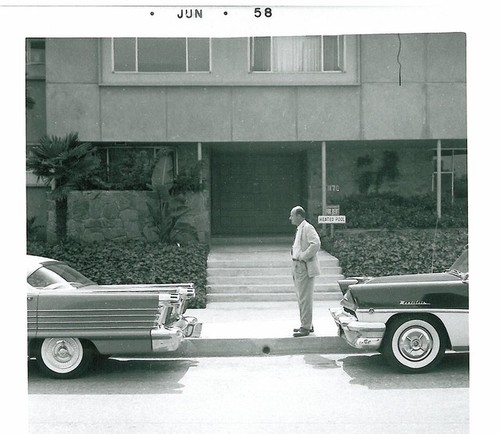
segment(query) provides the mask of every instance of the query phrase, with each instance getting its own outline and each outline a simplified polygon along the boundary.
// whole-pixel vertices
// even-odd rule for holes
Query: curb
[[[228,357],[251,356],[295,355],[316,353],[325,354],[342,354],[355,353],[363,350],[355,350],[351,347],[341,338],[337,336],[324,336],[320,337],[311,336],[300,338],[289,337],[283,338],[242,338],[220,339],[216,338],[208,339],[199,338],[193,339],[185,339],[177,351],[162,354],[160,358],[181,358],[188,357],[192,358],[205,357]]]

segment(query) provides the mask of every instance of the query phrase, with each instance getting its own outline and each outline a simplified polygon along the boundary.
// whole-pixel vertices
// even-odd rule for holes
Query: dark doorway
[[[247,152],[229,152],[219,153],[215,151],[212,155],[211,169],[212,177],[212,234],[217,235],[270,235],[289,234],[291,230],[291,225],[288,219],[290,209],[294,206],[302,203],[304,188],[304,168],[305,152],[284,153],[278,152],[251,153]]]

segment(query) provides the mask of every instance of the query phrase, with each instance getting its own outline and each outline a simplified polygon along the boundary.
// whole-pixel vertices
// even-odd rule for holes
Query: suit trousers
[[[309,330],[312,326],[313,300],[314,285],[315,277],[309,277],[306,263],[302,261],[293,261],[293,278],[299,307],[301,327]]]

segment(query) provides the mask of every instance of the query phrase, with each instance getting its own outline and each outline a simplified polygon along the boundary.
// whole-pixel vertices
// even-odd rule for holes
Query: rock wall
[[[68,197],[68,210],[67,233],[68,237],[86,242],[122,241],[140,239],[152,242],[158,241],[158,235],[155,229],[148,206],[158,206],[158,197],[156,192],[152,191],[72,191]],[[208,201],[205,192],[187,194],[187,204],[191,210],[186,216],[185,221],[190,223],[198,230],[198,237],[200,241],[206,241],[210,231]],[[48,236],[56,231],[48,228]]]

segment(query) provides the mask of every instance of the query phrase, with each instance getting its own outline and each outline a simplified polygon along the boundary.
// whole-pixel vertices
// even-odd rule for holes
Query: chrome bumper
[[[350,345],[355,348],[362,349],[369,349],[376,350],[380,347],[385,331],[386,327],[384,323],[361,322],[353,315],[347,312],[342,308],[338,308],[334,309],[329,309],[332,316],[339,329],[339,335]]]
[[[151,330],[152,348],[153,352],[165,352],[177,350],[182,341],[186,338],[195,338],[200,337],[202,326],[195,317],[182,317],[177,321],[167,326],[153,329]]]

